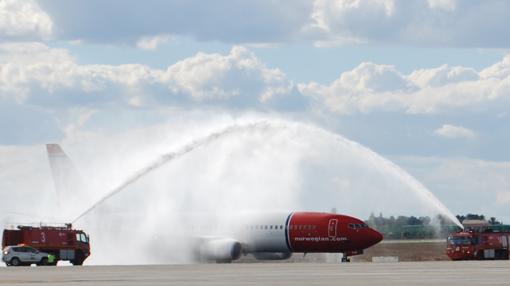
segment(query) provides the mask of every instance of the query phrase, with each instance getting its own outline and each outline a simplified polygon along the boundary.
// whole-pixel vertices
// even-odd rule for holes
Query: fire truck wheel
[[[83,261],[78,260],[74,260],[70,262],[75,266],[79,266],[83,265]]]
[[[11,259],[10,264],[10,265],[15,266],[20,266],[21,264],[19,258],[15,257]]]
[[[44,266],[48,265],[48,259],[47,257],[43,257],[39,263],[36,265],[40,266]]]
[[[76,266],[80,266],[83,265],[84,259],[85,261],[83,254],[84,253],[78,252],[76,255],[75,259],[71,261],[72,264]]]

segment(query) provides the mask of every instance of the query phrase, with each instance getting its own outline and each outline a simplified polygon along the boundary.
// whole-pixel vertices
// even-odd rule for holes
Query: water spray
[[[176,151],[174,151],[164,154],[154,161],[127,178],[127,179],[118,186],[113,189],[73,220],[73,224],[89,213],[102,203],[124,190],[128,186],[134,183],[147,174],[155,170],[164,165],[168,162],[178,158],[217,139],[232,133],[242,131],[248,128],[257,128],[263,129],[271,126],[265,122],[259,122],[246,125],[233,125],[219,131],[210,134],[202,138],[193,141],[185,145]]]
[[[243,124],[234,124],[195,140],[175,150],[162,155],[157,159],[151,163],[135,172],[120,184],[109,192],[104,196],[74,219],[73,224],[79,220],[109,199],[125,190],[128,186],[136,182],[153,171],[197,149],[205,146],[213,142],[224,138],[230,135],[241,132],[274,129],[287,129],[292,126],[307,129],[313,132],[317,132],[347,146],[354,147],[371,160],[381,165],[388,173],[393,175],[409,186],[416,194],[420,198],[432,204],[437,211],[445,216],[457,225],[462,228],[462,224],[457,219],[427,188],[406,172],[390,161],[382,157],[373,151],[357,143],[347,139],[339,135],[331,133],[322,129],[297,123],[287,123],[283,121],[271,122],[267,120]]]

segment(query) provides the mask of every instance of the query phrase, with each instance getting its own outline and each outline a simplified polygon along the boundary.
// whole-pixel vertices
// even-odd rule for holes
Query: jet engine
[[[208,239],[202,240],[202,243],[198,246],[197,257],[200,261],[215,261],[219,263],[228,263],[239,258],[241,254],[242,247],[241,243],[233,239],[227,238],[216,238],[212,239]]]

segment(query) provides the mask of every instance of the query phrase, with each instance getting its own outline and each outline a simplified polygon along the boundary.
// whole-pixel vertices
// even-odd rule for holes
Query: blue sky
[[[510,5],[507,1],[405,0],[364,1],[360,0],[270,1],[112,1],[26,1],[0,0],[0,147],[3,151],[2,169],[9,168],[20,154],[50,141],[73,146],[71,139],[84,134],[120,134],[136,128],[147,128],[165,122],[176,122],[202,112],[222,116],[242,117],[247,114],[278,116],[312,124],[354,140],[395,162],[431,189],[454,213],[481,212],[510,221],[510,217],[505,211],[510,203],[510,56]],[[13,180],[6,171],[0,171],[1,180]]]

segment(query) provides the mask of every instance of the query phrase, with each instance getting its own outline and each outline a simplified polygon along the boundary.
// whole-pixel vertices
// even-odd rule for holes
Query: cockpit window
[[[364,223],[360,223],[354,224],[355,223],[351,223],[347,225],[349,226],[348,227],[352,229],[359,229],[368,228],[368,225]]]

